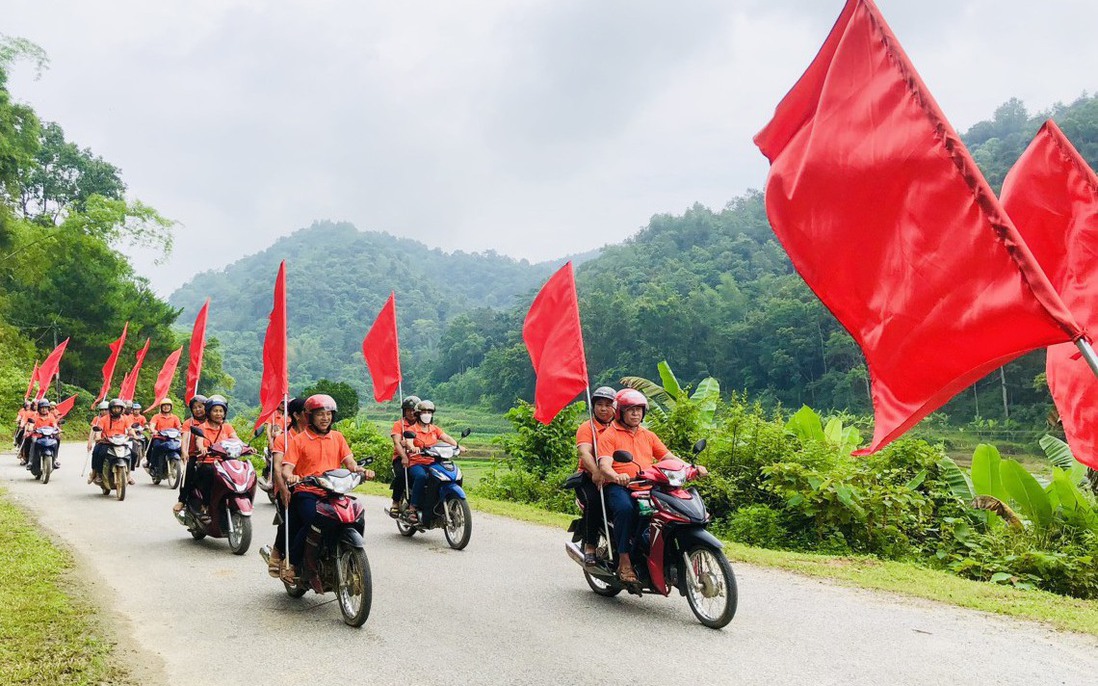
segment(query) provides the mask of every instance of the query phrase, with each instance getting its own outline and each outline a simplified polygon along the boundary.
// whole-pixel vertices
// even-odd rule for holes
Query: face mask
[[[420,415],[420,421],[425,424],[431,424],[433,419],[433,413],[424,413]]]

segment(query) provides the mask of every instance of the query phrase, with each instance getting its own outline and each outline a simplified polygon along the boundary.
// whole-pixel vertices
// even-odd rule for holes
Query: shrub
[[[749,545],[773,548],[785,548],[789,538],[789,532],[782,522],[782,513],[767,505],[757,504],[747,506],[738,510],[729,517],[726,523],[718,527],[719,531],[736,541]]]

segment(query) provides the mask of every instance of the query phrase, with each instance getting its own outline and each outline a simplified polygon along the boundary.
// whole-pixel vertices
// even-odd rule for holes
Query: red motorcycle
[[[685,596],[694,615],[705,626],[719,630],[731,621],[736,611],[738,598],[734,572],[722,549],[722,544],[704,528],[710,519],[703,500],[695,488],[684,489],[684,485],[698,476],[697,468],[676,458],[667,458],[642,471],[630,485],[642,519],[647,522],[637,535],[638,539],[631,556],[639,584],[625,584],[617,577],[617,555],[610,555],[603,531],[596,551],[597,565],[584,567],[584,554],[581,547],[583,526],[581,518],[573,521],[568,530],[574,538],[566,544],[566,551],[584,570],[585,577],[592,590],[601,596],[612,597],[625,590],[637,595],[656,594],[668,596],[674,588]],[[618,450],[612,457],[617,462],[633,462],[632,454]],[[565,487],[575,489],[580,486],[577,474],[565,482]],[[694,456],[706,447],[704,439],[694,446]],[[613,522],[608,525],[613,537]],[[576,502],[583,509],[581,500]]]
[[[216,538],[227,538],[232,552],[237,555],[244,555],[250,546],[252,535],[252,513],[257,481],[255,469],[246,456],[255,453],[254,449],[237,439],[228,439],[211,445],[207,452],[217,459],[214,463],[215,475],[211,488],[210,501],[205,512],[201,511],[202,494],[197,487],[190,494],[182,511],[176,513],[177,520],[187,528],[196,541],[209,536]]]

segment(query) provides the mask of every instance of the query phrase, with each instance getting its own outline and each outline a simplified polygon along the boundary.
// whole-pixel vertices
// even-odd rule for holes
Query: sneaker
[[[57,460],[55,460],[53,464],[53,469],[59,469],[60,467],[61,466],[59,461]]]

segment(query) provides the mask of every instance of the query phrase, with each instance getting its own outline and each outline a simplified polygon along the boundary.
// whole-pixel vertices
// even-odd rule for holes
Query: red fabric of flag
[[[192,398],[196,395],[202,367],[204,350],[206,339],[205,334],[210,301],[208,297],[196,317],[193,327],[189,347],[189,361],[186,378],[184,396],[184,402],[189,405]]]
[[[136,354],[134,366],[126,376],[118,397],[124,401],[133,401],[135,396],[140,371],[144,360],[150,346],[151,339],[147,338],[146,342],[141,350]]]
[[[63,418],[70,412],[74,405],[78,395],[72,395],[72,396],[62,401],[56,406],[55,410],[59,418]]]
[[[39,387],[35,400],[40,400],[44,398],[51,382],[58,372],[60,361],[64,353],[70,339],[67,338],[53,350],[38,369],[37,376]]]
[[[37,361],[36,361],[31,375],[25,395],[25,399],[29,398],[32,392],[37,381],[38,371],[39,367]]]
[[[800,275],[858,343],[865,356],[872,385],[876,429],[870,447],[857,455],[879,450],[964,389],[994,369],[1028,351],[1083,335],[914,69],[871,0],[849,0],[818,55],[777,109],[774,118],[754,140],[771,164],[765,193],[769,221]]]
[[[1098,305],[1093,298],[1098,282],[1098,177],[1055,123],[1048,121],[1007,175],[1001,194],[1002,204],[1065,303],[1088,331],[1098,329]],[[1047,380],[1073,454],[1081,462],[1098,470],[1098,380],[1072,343],[1049,346],[1046,363]]]
[[[397,391],[402,379],[399,356],[399,343],[397,327],[395,303],[395,292],[391,294],[362,342],[362,350],[372,381],[375,400],[380,403],[390,401]]]
[[[102,373],[103,381],[100,392],[92,404],[95,405],[108,396],[113,380],[113,376],[118,358],[126,339],[128,328],[128,320],[124,325],[123,331],[120,337],[108,346],[111,352],[107,360],[102,369]]]
[[[564,407],[586,389],[588,382],[584,346],[572,263],[569,262],[550,278],[534,300],[523,324],[523,339],[529,353],[536,376],[535,405],[534,418],[548,425]]]
[[[272,416],[289,392],[287,350],[287,323],[285,289],[285,261],[281,262],[274,289],[273,305],[265,337],[263,353],[264,368],[260,391],[261,411],[254,426],[256,430]]]
[[[174,379],[177,367],[182,354],[183,347],[181,347],[169,355],[164,362],[154,385],[154,403],[158,403],[168,397],[171,384]]]

